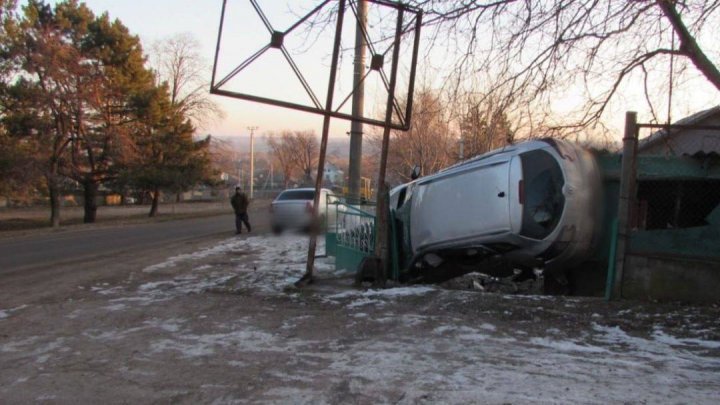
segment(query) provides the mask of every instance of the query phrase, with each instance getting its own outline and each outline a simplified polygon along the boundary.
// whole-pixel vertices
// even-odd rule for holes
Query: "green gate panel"
[[[325,240],[326,252],[327,256],[336,256],[337,246],[337,234],[334,232],[326,232],[325,236]]]
[[[356,206],[347,204],[339,200],[328,205],[328,216],[336,219],[334,223],[327,227],[325,235],[326,251],[328,256],[335,256],[336,270],[356,271],[363,258],[373,256],[374,252],[375,229],[375,217],[372,213],[362,210]]]
[[[343,246],[337,246],[336,253],[336,270],[343,270],[356,272],[360,263],[365,258],[372,255],[367,253],[358,251],[354,249]]]

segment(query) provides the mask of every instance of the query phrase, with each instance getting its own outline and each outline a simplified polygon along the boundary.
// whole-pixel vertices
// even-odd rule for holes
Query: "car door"
[[[509,162],[506,160],[433,178],[419,183],[412,200],[411,227],[411,239],[414,251],[438,244],[445,244],[455,241],[466,241],[475,238],[486,238],[490,235],[507,233],[510,229],[509,210]]]

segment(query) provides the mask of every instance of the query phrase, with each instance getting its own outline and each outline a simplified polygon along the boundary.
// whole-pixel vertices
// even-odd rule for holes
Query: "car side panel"
[[[422,250],[426,247],[451,240],[457,240],[510,231],[508,183],[509,161],[503,161],[446,176],[439,176],[427,182],[420,182],[413,194],[411,221],[411,240],[415,250]]]

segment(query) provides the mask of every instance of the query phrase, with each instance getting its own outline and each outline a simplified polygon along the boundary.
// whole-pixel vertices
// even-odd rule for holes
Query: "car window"
[[[277,197],[277,201],[290,200],[314,200],[314,190],[289,190],[283,192]]]
[[[565,201],[562,191],[564,180],[560,166],[554,157],[546,151],[536,150],[521,154],[524,191],[524,200],[522,220],[521,235],[535,239],[542,239],[548,236],[556,227],[562,215]]]

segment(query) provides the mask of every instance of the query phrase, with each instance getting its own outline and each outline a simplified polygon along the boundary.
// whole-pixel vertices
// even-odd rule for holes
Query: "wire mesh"
[[[706,226],[717,222],[720,217],[720,178],[714,168],[720,167],[720,157],[715,150],[705,150],[694,148],[695,136],[689,132],[697,129],[679,129],[673,128],[672,137],[659,131],[650,134],[639,141],[640,149],[635,158],[637,184],[631,214],[633,229],[639,230],[679,229]],[[694,154],[670,153],[668,148],[657,148],[656,145],[673,143],[676,150],[688,149],[693,145]],[[720,126],[715,132],[720,133]]]
[[[636,202],[636,228],[644,230],[686,228],[709,225],[712,216],[719,208],[720,198],[720,180],[710,179],[678,179],[644,180],[640,179],[638,183],[638,190]]]

